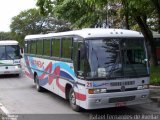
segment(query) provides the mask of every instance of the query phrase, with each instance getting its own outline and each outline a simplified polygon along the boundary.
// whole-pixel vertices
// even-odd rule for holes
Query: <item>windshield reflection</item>
[[[149,74],[147,68],[147,58],[145,50],[144,41],[144,40],[139,38],[135,38],[131,39],[131,38],[126,39],[122,39],[104,38],[106,39],[88,40],[85,43],[87,47],[87,58],[88,64],[86,68],[87,74],[86,78],[107,78],[126,77],[133,77],[144,76]]]
[[[7,45],[5,46],[0,46],[0,60],[10,60],[19,59],[20,57],[20,53],[19,46],[17,45]]]

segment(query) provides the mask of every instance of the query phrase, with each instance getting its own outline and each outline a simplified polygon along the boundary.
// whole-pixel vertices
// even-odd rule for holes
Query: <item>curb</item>
[[[150,100],[152,100],[152,101],[157,103],[158,107],[160,107],[160,96],[158,97],[151,97]]]
[[[160,86],[149,85],[151,86],[149,86],[150,92],[150,99],[153,101],[158,103],[159,105],[160,103]]]
[[[150,98],[152,101],[160,103],[160,96],[152,96],[154,97],[150,97]]]
[[[149,85],[149,89],[160,89],[160,86]]]

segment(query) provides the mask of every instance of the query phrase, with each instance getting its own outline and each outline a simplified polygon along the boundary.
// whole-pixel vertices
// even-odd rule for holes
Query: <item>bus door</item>
[[[86,57],[87,56],[86,53],[86,49],[85,44],[83,40],[74,40],[73,45],[73,56],[74,66],[75,72],[78,78],[80,79],[84,79],[86,73],[85,69]]]

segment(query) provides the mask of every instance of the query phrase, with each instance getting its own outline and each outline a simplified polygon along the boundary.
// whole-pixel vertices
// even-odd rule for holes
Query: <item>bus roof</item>
[[[78,30],[64,32],[54,33],[44,34],[32,35],[28,35],[25,37],[25,41],[26,40],[34,39],[45,38],[43,39],[52,37],[67,36],[79,36],[83,38],[93,38],[98,37],[96,38],[101,37],[143,37],[143,35],[139,32],[130,30],[120,29],[109,29],[105,28],[107,29],[103,28],[84,28],[86,29]]]
[[[18,45],[18,42],[14,40],[0,40],[0,45]]]

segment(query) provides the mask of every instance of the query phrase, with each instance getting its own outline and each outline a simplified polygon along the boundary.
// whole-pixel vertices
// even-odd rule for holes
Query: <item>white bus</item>
[[[1,39],[0,44],[0,75],[9,74],[16,74],[18,77],[21,72],[21,61],[20,48],[18,42],[13,40],[4,40],[2,41]]]
[[[25,37],[25,52],[24,56],[25,62],[25,72],[28,77],[34,80],[37,90],[40,91],[44,88],[68,100],[73,110],[78,111],[82,108],[87,109],[96,109],[114,107],[118,107],[138,104],[147,103],[149,100],[149,69],[148,65],[147,52],[145,43],[144,38],[141,33],[135,31],[118,29],[109,29],[95,28],[89,29],[85,29],[65,32],[35,35],[29,35]]]

